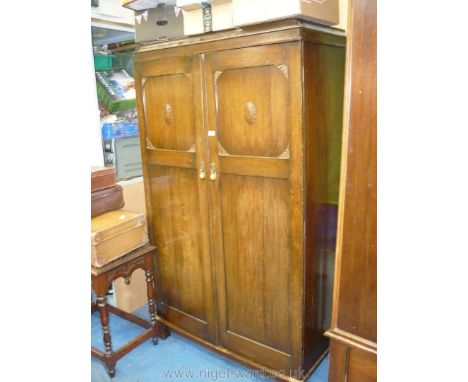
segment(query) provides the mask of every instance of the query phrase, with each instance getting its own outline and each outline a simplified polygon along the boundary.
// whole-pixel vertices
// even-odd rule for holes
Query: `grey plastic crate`
[[[127,137],[116,139],[114,141],[115,166],[117,175],[117,181],[129,179],[142,176],[142,165],[139,136],[134,137]]]

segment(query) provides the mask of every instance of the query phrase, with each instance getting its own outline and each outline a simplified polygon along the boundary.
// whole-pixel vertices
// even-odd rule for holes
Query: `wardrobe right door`
[[[301,311],[299,293],[302,277],[294,277],[303,270],[297,265],[301,255],[299,248],[292,243],[298,234],[300,239],[301,210],[293,207],[300,202],[296,187],[300,186],[297,173],[291,169],[294,161],[300,171],[300,160],[297,115],[301,115],[300,90],[292,88],[301,83],[290,78],[300,78],[299,66],[290,66],[291,56],[300,54],[299,44],[277,44],[210,53],[205,56],[204,70],[207,99],[210,182],[210,212],[212,235],[212,251],[215,262],[218,306],[219,335],[222,346],[249,359],[276,370],[282,370],[287,373],[290,369],[292,348],[300,339],[294,325]]]

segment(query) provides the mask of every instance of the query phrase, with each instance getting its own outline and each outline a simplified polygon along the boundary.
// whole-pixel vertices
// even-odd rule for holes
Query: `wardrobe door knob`
[[[215,181],[216,179],[216,171],[214,163],[212,163],[210,167],[210,179],[211,181]]]
[[[206,178],[206,174],[205,169],[203,164],[202,164],[199,169],[199,177],[200,179],[204,179]]]

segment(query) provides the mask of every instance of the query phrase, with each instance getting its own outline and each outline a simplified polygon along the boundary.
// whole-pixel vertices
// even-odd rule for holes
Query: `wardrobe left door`
[[[167,51],[164,57],[150,57],[137,53],[135,61],[135,74],[138,111],[150,242],[157,247],[156,271],[157,301],[158,314],[163,323],[211,342],[216,338],[215,316],[212,275],[208,233],[208,182],[206,178],[206,141],[203,124],[201,91],[200,56],[167,56]]]

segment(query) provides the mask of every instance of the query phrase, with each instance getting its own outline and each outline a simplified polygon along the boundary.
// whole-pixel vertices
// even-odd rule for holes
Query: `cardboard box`
[[[244,0],[232,0],[233,10],[233,23],[236,27],[284,18],[297,17],[313,21],[317,23],[331,26],[340,23],[339,12],[339,0]]]
[[[185,11],[189,11],[196,10],[201,8],[201,0],[200,1],[188,0],[177,0],[176,2],[176,6],[181,9]]]
[[[175,6],[165,5],[143,11],[134,12],[136,17],[143,16],[147,12],[148,18],[141,17],[141,22],[135,21],[135,42],[165,41],[180,38],[184,36],[184,17],[181,11],[176,17]]]
[[[184,16],[184,35],[195,35],[204,33],[203,20],[203,13],[201,3],[193,0],[177,0],[177,6],[183,10]],[[234,27],[233,20],[233,9],[232,0],[214,0],[209,1],[212,5],[212,30],[215,31],[230,29]]]
[[[132,312],[144,305],[147,301],[145,271],[138,269],[132,274],[131,285],[126,285],[123,278],[119,278],[114,281],[114,296],[116,306],[128,312]],[[124,183],[123,188],[124,199],[126,203],[125,209],[128,210],[141,213],[146,214],[145,194],[143,181],[140,180],[136,182]]]

